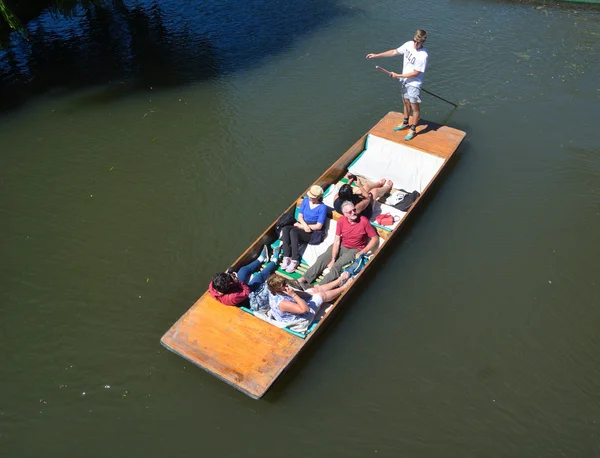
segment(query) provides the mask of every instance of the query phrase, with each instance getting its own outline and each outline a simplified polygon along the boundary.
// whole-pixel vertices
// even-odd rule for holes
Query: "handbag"
[[[297,222],[294,214],[295,209],[290,210],[292,211],[287,212],[280,216],[275,226],[275,230],[278,238],[281,238],[281,232],[283,227],[293,225]]]
[[[420,195],[420,193],[419,192],[415,190],[406,194],[401,201],[393,205],[396,208],[404,212],[407,212]]]
[[[387,226],[392,225],[395,221],[396,219],[392,214],[388,213],[384,213],[386,214],[381,214],[376,217],[376,223],[382,226]]]
[[[345,272],[349,272],[352,277],[356,276],[363,268],[365,266],[369,259],[365,254],[361,254],[350,264],[344,267],[343,270]]]

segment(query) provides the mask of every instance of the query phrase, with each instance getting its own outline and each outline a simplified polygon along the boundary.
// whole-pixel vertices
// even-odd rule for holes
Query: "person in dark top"
[[[358,214],[364,216],[370,220],[372,215],[374,201],[389,192],[393,186],[393,182],[384,178],[373,184],[363,183],[361,179],[352,174],[347,174],[348,183],[341,186],[334,200],[334,208],[338,213],[342,214],[341,204],[347,200],[354,204]],[[351,186],[356,183],[356,187]]]
[[[322,203],[323,191],[322,187],[314,184],[307,193],[300,206],[297,219],[293,226],[285,226],[282,231],[281,237],[283,253],[284,258],[280,267],[289,273],[293,273],[299,265],[301,257],[299,249],[301,243],[317,244],[321,243],[324,237],[323,226],[325,224],[327,215],[327,207]]]

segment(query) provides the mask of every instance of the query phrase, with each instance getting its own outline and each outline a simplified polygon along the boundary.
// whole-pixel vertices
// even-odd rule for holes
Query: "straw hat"
[[[313,198],[318,198],[322,197],[324,191],[323,191],[322,187],[321,187],[317,185],[313,185],[307,193],[308,197]]]

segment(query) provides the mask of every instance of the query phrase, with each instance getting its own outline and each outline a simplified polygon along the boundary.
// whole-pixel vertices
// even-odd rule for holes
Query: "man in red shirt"
[[[341,275],[343,266],[351,263],[360,255],[376,249],[379,243],[379,237],[367,218],[356,213],[355,205],[349,201],[345,201],[341,207],[343,215],[337,222],[336,233],[333,245],[329,247],[327,251],[317,258],[315,262],[299,280],[300,286],[309,286],[326,269],[330,270],[319,284],[326,284],[336,279]]]

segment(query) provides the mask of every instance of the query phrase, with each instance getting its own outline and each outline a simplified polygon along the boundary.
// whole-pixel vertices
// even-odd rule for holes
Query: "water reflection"
[[[148,1],[134,2],[114,0],[109,3],[79,4],[68,14],[46,12],[27,24],[28,39],[13,32],[5,50],[0,51],[0,89],[3,95],[0,104],[2,110],[17,106],[25,101],[29,96],[55,88],[72,89],[115,82],[105,94],[110,98],[142,89],[179,85],[210,78],[256,65],[268,56],[286,49],[298,38],[345,12],[330,0],[319,0],[304,2],[275,2],[256,0],[247,2],[213,1],[190,3]]]

